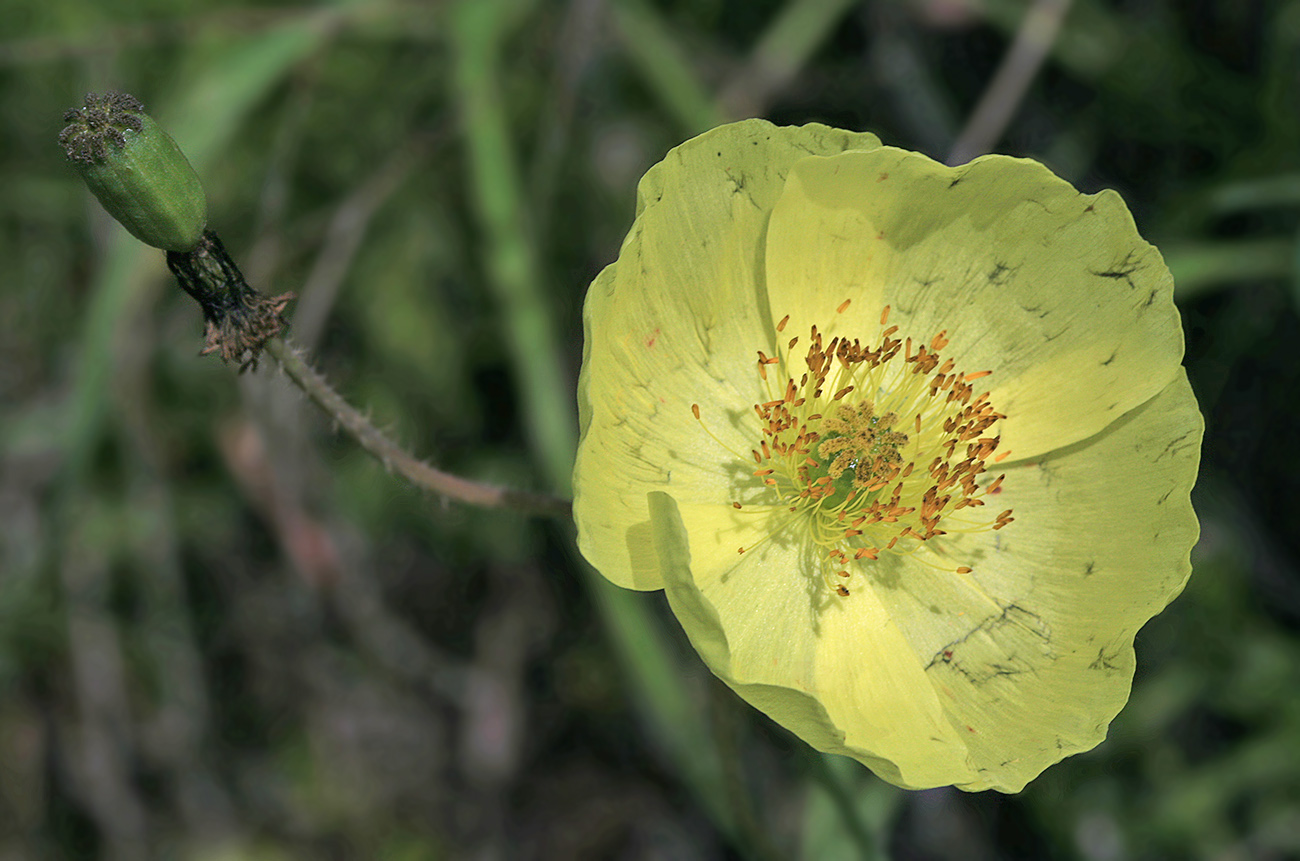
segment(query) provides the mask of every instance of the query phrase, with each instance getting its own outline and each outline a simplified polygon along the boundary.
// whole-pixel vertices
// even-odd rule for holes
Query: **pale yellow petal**
[[[817,616],[828,599],[828,589],[811,570],[814,563],[802,529],[782,529],[782,511],[735,510],[731,508],[678,501],[665,493],[654,493],[649,501],[657,551],[662,561],[666,558],[665,585],[669,598],[693,643],[716,673],[731,682],[782,686],[808,694],[816,691],[815,665]]]
[[[1183,352],[1182,333],[1172,301],[1172,281],[1158,252],[1138,235],[1124,203],[1112,192],[1083,196],[1036,162],[992,155],[953,169],[914,153],[888,148],[803,160],[794,167],[767,232],[767,274],[773,315],[792,314],[787,332],[804,335],[814,323],[826,334],[872,341],[878,336],[883,307],[890,306],[889,322],[919,347],[943,331],[950,342],[944,351],[962,373],[993,372],[978,385],[991,391],[993,407],[1009,417],[997,428],[1013,458],[1030,458],[1088,437],[1162,389],[1172,379]]]
[[[827,606],[819,618],[817,676],[819,697],[831,720],[844,731],[846,752],[865,760],[864,756],[889,762],[897,771],[896,785],[914,789],[968,783],[976,778],[965,743],[944,713],[942,702],[926,678],[925,667],[880,599],[876,585],[856,583],[850,595]]]
[[[944,713],[941,702],[926,677],[925,668],[868,585],[841,598],[826,584],[804,528],[779,529],[782,515],[681,503],[660,492],[650,496],[653,527],[670,604],[693,644],[713,671],[749,702],[818,749],[853,756],[899,786],[918,788],[967,782],[976,778],[966,759],[966,749]]]
[[[877,139],[816,125],[784,129],[756,119],[723,127],[679,146],[645,175],[639,188],[637,217],[615,264],[604,270],[589,291],[585,311],[585,354],[579,386],[579,413],[582,437],[574,478],[575,510],[581,552],[611,581],[635,589],[654,589],[662,585],[648,540],[646,492],[665,488],[692,500],[726,503],[733,497],[737,466],[755,443],[751,405],[766,398],[757,371],[757,350],[773,351],[761,261],[761,241],[768,217],[791,164],[804,156],[878,145]],[[700,406],[701,422],[694,418],[692,404]]]
[[[1139,627],[1177,595],[1190,573],[1189,555],[1199,530],[1188,496],[1195,479],[1202,424],[1182,369],[1164,390],[1095,437],[1040,460],[1008,469],[1000,494],[987,500],[992,508],[1011,508],[1016,520],[1000,531],[953,536],[917,554],[917,564],[879,591],[882,602],[904,632],[942,699],[955,727],[967,730],[972,760],[979,765],[980,778],[969,787],[1016,791],[1048,766],[1067,755],[1092,748],[1104,738],[1108,724],[1127,699],[1134,666],[1133,639]],[[922,558],[942,566],[974,568],[967,576],[923,567]]]

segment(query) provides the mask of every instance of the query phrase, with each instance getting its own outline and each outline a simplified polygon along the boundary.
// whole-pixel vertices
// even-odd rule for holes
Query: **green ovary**
[[[832,481],[836,496],[846,499],[853,490],[865,491],[888,480],[901,469],[903,459],[900,450],[909,442],[906,434],[891,430],[897,423],[898,417],[894,412],[876,416],[871,400],[862,400],[855,406],[839,405],[833,414],[823,418],[821,440],[816,449],[820,463],[818,470],[825,468],[825,473]]]

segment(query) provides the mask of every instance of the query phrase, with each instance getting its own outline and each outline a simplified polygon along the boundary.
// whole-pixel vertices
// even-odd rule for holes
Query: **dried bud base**
[[[225,363],[238,363],[241,373],[250,368],[256,369],[260,354],[267,341],[285,331],[289,325],[282,315],[294,293],[286,293],[270,299],[249,286],[215,233],[209,230],[204,232],[198,244],[191,252],[167,252],[167,263],[178,283],[202,308],[205,320],[205,346],[200,355],[217,354]]]

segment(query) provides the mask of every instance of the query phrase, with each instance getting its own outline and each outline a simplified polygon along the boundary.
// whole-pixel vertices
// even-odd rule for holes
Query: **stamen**
[[[824,552],[820,575],[840,595],[848,592],[836,579],[855,576],[854,568],[878,562],[880,553],[921,554],[917,559],[941,572],[971,573],[970,567],[945,567],[939,555],[926,551],[927,543],[951,534],[1004,528],[1014,520],[1009,509],[990,521],[978,516],[988,496],[1002,493],[1005,475],[988,482],[985,465],[1006,459],[996,427],[1007,417],[993,409],[988,391],[975,398],[971,382],[991,374],[990,370],[964,374],[942,352],[952,343],[945,328],[923,343],[888,325],[890,306],[880,313],[881,331],[874,342],[842,336],[827,339],[817,326],[810,326],[800,356],[792,354],[801,338],[791,337],[786,350],[773,357],[758,350],[756,365],[770,399],[753,405],[758,422],[758,446],[750,450],[763,494],[770,493],[783,511],[770,536],[788,528],[805,528]],[[776,365],[776,378],[768,383],[768,365]],[[775,329],[785,330],[791,316],[785,315]],[[846,299],[835,311],[844,313],[852,302]],[[697,420],[702,416],[698,405],[691,405]],[[799,360],[804,368],[788,367]]]

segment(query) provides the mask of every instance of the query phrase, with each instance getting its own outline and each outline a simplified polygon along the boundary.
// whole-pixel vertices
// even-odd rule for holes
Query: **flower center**
[[[835,336],[828,343],[815,325],[811,327],[801,360],[796,358],[800,337],[790,339],[782,355],[769,357],[759,350],[757,369],[772,398],[754,406],[761,430],[752,474],[765,485],[764,491],[732,506],[786,513],[779,528],[807,528],[822,560],[822,576],[833,591],[845,597],[856,568],[872,563],[883,553],[919,553],[937,567],[969,574],[969,566],[953,567],[933,541],[950,533],[1001,529],[1013,520],[1009,508],[992,519],[980,513],[989,497],[1000,493],[1004,475],[988,481],[986,464],[1003,461],[1010,452],[996,453],[1001,437],[993,434],[997,421],[1007,418],[990,404],[988,391],[976,396],[972,383],[992,372],[963,373],[940,353],[949,343],[944,330],[920,346],[888,326],[888,306],[880,317],[881,331],[873,346]],[[784,332],[789,316],[776,325],[777,334]]]

